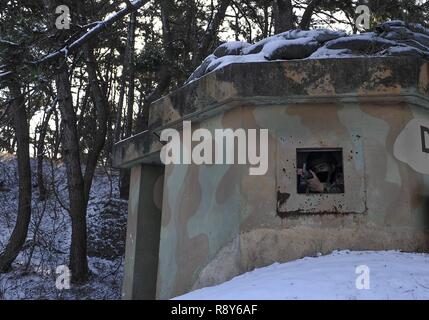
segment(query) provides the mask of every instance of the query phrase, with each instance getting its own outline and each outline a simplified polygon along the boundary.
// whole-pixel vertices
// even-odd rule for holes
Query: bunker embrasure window
[[[334,149],[320,148],[316,148],[312,149],[297,149],[297,194],[340,194],[344,193],[343,152],[341,148]]]

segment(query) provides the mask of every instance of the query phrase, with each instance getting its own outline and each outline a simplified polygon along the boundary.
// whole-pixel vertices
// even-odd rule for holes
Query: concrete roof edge
[[[152,124],[149,130],[119,142],[114,146],[113,163],[116,167],[127,168],[137,163],[143,163],[162,165],[158,155],[162,146],[158,138],[163,128],[175,128],[180,129],[184,120],[200,121],[244,103],[250,103],[254,106],[300,103],[336,103],[387,102],[401,100],[429,109],[429,67],[426,60],[406,57],[380,57],[378,58],[357,58],[283,61],[242,64],[234,64],[213,72],[175,91],[155,102],[151,107]],[[274,86],[261,86],[260,81],[268,78],[282,82]],[[344,71],[343,68],[358,68],[352,72],[358,76],[366,75],[366,79],[349,77],[350,70]],[[249,78],[256,73],[254,84]],[[248,79],[243,85],[237,84],[244,79]],[[334,79],[341,70],[340,79]],[[271,69],[272,74],[267,73]],[[191,105],[187,106],[188,101]]]
[[[239,63],[228,65],[174,91],[153,103],[150,107],[149,126],[152,129],[163,127],[170,123],[207,109],[215,108],[227,101],[252,97],[270,98],[269,97],[304,99],[314,97],[351,96],[380,95],[384,94],[380,87],[390,88],[392,93],[399,88],[405,92],[419,88],[422,77],[422,69],[429,75],[428,68],[421,68],[428,61],[411,57],[373,57],[371,58],[356,58],[297,60],[265,62]],[[429,91],[426,87],[420,95],[429,95]]]

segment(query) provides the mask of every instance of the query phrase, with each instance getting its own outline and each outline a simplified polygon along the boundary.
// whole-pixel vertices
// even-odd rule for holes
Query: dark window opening
[[[297,149],[297,194],[343,194],[344,190],[343,152],[341,148],[330,149],[324,148],[317,148],[313,149]]]

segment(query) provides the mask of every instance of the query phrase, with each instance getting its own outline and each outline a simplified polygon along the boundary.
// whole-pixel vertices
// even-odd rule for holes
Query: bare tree
[[[311,0],[308,4],[301,19],[299,27],[304,30],[308,30],[310,28],[311,20],[312,17],[316,8],[320,3],[321,5],[322,0]]]
[[[31,174],[29,148],[29,126],[24,98],[21,91],[21,86],[18,80],[13,77],[8,82],[8,86],[12,102],[12,107],[11,111],[14,125],[17,147],[18,172],[19,190],[18,211],[16,223],[8,243],[4,251],[0,256],[0,272],[7,272],[10,268],[12,263],[16,258],[23,246],[27,236],[31,215],[31,202],[32,196],[31,191]]]
[[[195,54],[193,58],[193,63],[196,67],[208,54],[212,48],[215,39],[220,27],[225,19],[226,11],[230,4],[231,4],[231,0],[220,0],[218,6],[217,12],[209,22],[204,35],[202,39],[200,39],[199,45]]]
[[[273,11],[274,27],[274,31],[276,34],[293,29],[295,25],[294,22],[294,17],[292,1],[290,0],[273,0]]]
[[[72,100],[70,79],[66,63],[63,62],[58,71],[55,77],[59,106],[61,114],[62,138],[62,153],[66,167],[68,184],[69,202],[69,211],[72,223],[72,231],[70,253],[70,266],[72,273],[72,280],[77,283],[85,281],[88,276],[87,249],[86,202],[84,191],[84,181],[81,169],[79,138],[77,130],[77,120]]]
[[[43,118],[41,124],[38,128],[39,135],[36,146],[37,162],[37,183],[39,191],[39,200],[43,201],[46,200],[47,194],[47,190],[45,185],[44,176],[44,165],[43,167],[45,156],[45,141],[50,120],[55,108],[56,103],[56,99],[54,99],[53,105],[44,113]]]
[[[116,123],[116,135],[117,142],[120,135],[121,121],[120,122],[123,107],[126,83],[128,83],[127,108],[125,127],[125,133],[124,137],[128,137],[131,136],[133,129],[134,96],[135,90],[135,72],[134,68],[135,54],[135,43],[136,21],[137,13],[132,13],[128,24],[127,37],[127,42],[124,57],[123,72],[122,76],[120,93]],[[124,199],[128,199],[129,192],[130,174],[128,170],[122,169],[120,171],[120,197]]]

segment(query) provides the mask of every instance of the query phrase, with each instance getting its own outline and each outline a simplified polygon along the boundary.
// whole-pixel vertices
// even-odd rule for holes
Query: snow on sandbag
[[[217,57],[219,58],[228,55],[240,55],[243,53],[243,49],[244,49],[250,46],[250,44],[245,42],[239,41],[231,41],[233,42],[228,42],[223,44],[216,48],[213,54]]]
[[[265,59],[270,61],[275,60],[284,60],[301,59],[309,57],[313,52],[319,48],[320,44],[316,41],[311,38],[298,38],[300,39],[288,40],[279,40],[270,42],[264,46],[263,51]]]
[[[429,29],[427,28],[426,28],[420,24],[416,23],[409,23],[408,25],[407,23],[407,28],[408,28],[415,33],[419,34],[423,34],[429,36]]]
[[[321,47],[312,54],[309,58],[310,59],[316,59],[333,58],[352,57],[356,56],[357,57],[359,55],[353,55],[353,54],[350,50],[346,49],[339,49],[333,50],[335,49],[329,49],[324,46],[322,47]]]
[[[342,31],[336,31],[325,29],[305,30],[295,29],[277,35],[287,40],[292,40],[296,39],[309,38],[314,40],[322,44],[327,41],[346,36],[346,33]]]
[[[342,31],[335,31],[324,29],[319,29],[307,31],[298,29],[285,32],[266,38],[254,44],[237,41],[225,43],[218,47],[213,54],[206,58],[201,65],[193,73],[186,83],[193,81],[212,71],[217,70],[233,63],[240,63],[259,62],[279,60],[335,58],[387,56],[408,56],[429,58],[429,30],[420,24],[414,23],[408,23],[398,20],[384,22],[376,27],[374,32],[368,32],[360,34],[348,35]]]
[[[424,52],[429,52],[429,47],[428,47],[424,45],[418,41],[411,39],[405,39],[407,40],[403,40],[397,41],[400,43],[404,45],[404,46],[413,47],[418,49]]]
[[[379,34],[379,36],[389,40],[392,40],[400,42],[406,42],[412,43],[413,41],[418,43],[416,47],[419,45],[429,48],[429,30],[425,28],[419,24],[410,24],[399,26],[393,26],[387,23],[385,23],[377,27],[377,31]],[[423,50],[429,50],[428,48]]]
[[[421,34],[429,36],[429,29],[426,28],[420,24],[416,23],[406,23],[402,21],[398,20],[394,20],[392,21],[388,21],[383,23],[379,25],[375,28],[378,33],[382,33],[387,31],[396,30],[403,28],[408,29],[412,33],[417,34]]]
[[[227,65],[234,63],[244,63],[259,62],[268,61],[264,58],[263,54],[247,54],[249,55],[233,56],[225,56],[218,59],[213,60],[209,65],[206,70],[207,73],[221,68]]]
[[[382,52],[381,55],[394,56],[409,56],[418,58],[420,57],[425,58],[429,58],[429,53],[418,49],[414,47],[406,46],[402,46],[404,47],[391,47]]]
[[[212,54],[205,58],[202,63],[191,75],[187,80],[185,83],[186,84],[191,82],[201,77],[207,73],[207,68],[210,64],[212,61],[216,60],[216,56]]]
[[[327,41],[341,37],[345,36],[347,34],[342,31],[335,31],[324,29],[320,29],[308,31],[297,29],[296,30],[292,30],[281,33],[274,36],[269,37],[262,40],[253,45],[248,46],[243,50],[243,54],[255,54],[259,53],[264,50],[266,45],[282,40],[289,40],[306,39],[309,41],[316,41],[321,44]]]
[[[234,61],[235,60],[230,58],[232,57],[228,56],[224,56],[218,59],[212,60],[210,64],[208,65],[206,70],[207,72],[208,73],[218,68],[219,67],[225,63],[223,62],[227,62],[228,64]]]
[[[414,37],[414,33],[410,30],[405,27],[390,27],[383,30],[384,29],[378,29],[381,31],[379,35],[384,38],[390,40],[401,40],[408,39]]]
[[[343,49],[350,50],[351,53],[361,53],[371,55],[379,52],[393,46],[397,46],[397,42],[385,39],[377,36],[373,34],[362,34],[351,37],[345,37],[329,41],[325,45],[327,49],[332,49],[336,50],[339,49]]]

